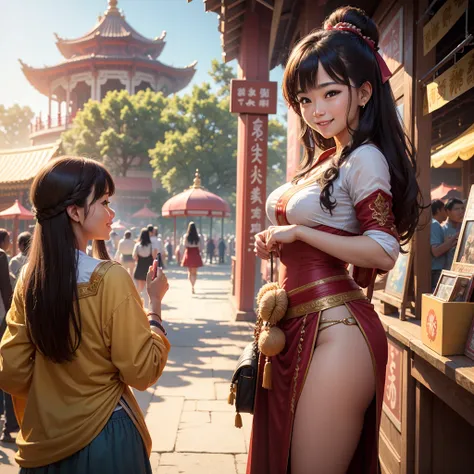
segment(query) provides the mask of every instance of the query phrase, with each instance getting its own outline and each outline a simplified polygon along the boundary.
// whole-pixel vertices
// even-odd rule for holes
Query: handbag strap
[[[270,278],[270,282],[273,282],[274,263],[273,256],[273,252],[270,252],[270,274],[271,272]]]

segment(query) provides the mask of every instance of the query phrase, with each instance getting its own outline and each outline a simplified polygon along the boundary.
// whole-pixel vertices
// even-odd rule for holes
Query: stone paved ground
[[[229,381],[239,355],[251,336],[253,330],[249,323],[232,321],[229,300],[230,282],[230,266],[211,265],[201,269],[196,287],[196,294],[192,295],[184,270],[173,267],[167,272],[170,282],[170,289],[166,297],[163,313],[172,347],[167,366],[157,385],[144,392],[135,392],[144,414],[153,440],[152,468],[155,474],[179,474],[183,473],[202,474],[244,474],[251,424],[251,415],[243,415],[243,429],[234,428],[234,410],[227,403]],[[19,472],[13,459],[14,452],[10,445],[0,445],[0,474],[7,474]]]

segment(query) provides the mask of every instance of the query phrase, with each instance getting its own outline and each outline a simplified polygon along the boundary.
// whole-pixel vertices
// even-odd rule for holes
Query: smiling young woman
[[[34,206],[37,220],[28,262],[20,275],[7,318],[7,328],[0,345],[0,388],[12,394],[21,429],[16,441],[19,449],[16,458],[23,474],[45,474],[49,472],[73,474],[100,472],[106,474],[151,473],[150,461],[151,440],[141,411],[129,387],[144,390],[155,383],[163,371],[170,346],[161,324],[161,300],[169,287],[165,276],[159,269],[155,279],[150,268],[147,277],[147,287],[152,303],[152,312],[147,317],[130,275],[120,264],[110,261],[104,242],[108,238],[114,214],[108,198],[114,194],[114,182],[108,171],[98,162],[84,158],[64,157],[50,162],[39,172],[32,185],[30,199]],[[85,254],[88,240],[93,240],[93,258]]]
[[[376,25],[360,8],[343,7],[331,14],[322,28],[303,38],[294,48],[286,66],[283,82],[283,93],[288,103],[301,118],[302,140],[306,154],[293,180],[272,192],[267,201],[267,215],[273,225],[256,236],[256,254],[262,258],[269,258],[272,251],[280,256],[280,284],[287,292],[290,307],[278,327],[285,333],[286,343],[282,352],[272,358],[273,389],[267,390],[258,383],[254,412],[253,428],[247,474],[375,474],[380,472],[378,464],[378,440],[387,355],[387,343],[384,330],[373,307],[360,288],[370,286],[378,271],[387,271],[393,267],[400,250],[400,242],[407,242],[415,232],[422,209],[416,175],[414,152],[399,122],[389,82],[390,72],[377,50],[379,36]],[[349,263],[356,267],[353,278],[346,272]],[[265,364],[261,359],[259,376],[261,381]]]

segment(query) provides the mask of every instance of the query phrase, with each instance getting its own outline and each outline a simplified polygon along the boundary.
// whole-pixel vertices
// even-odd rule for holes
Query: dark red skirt
[[[185,250],[182,261],[181,262],[181,266],[191,268],[195,268],[202,267],[203,263],[200,254],[199,247],[187,247]]]
[[[357,321],[371,351],[376,384],[376,393],[365,415],[363,430],[347,474],[375,474],[379,473],[378,460],[378,441],[387,359],[387,341],[384,329],[371,303],[357,296],[359,288],[346,272],[346,264],[299,241],[283,246],[280,255],[280,285],[289,292],[289,310],[298,313],[303,309],[304,316],[284,320],[278,324],[286,335],[286,345],[281,353],[271,358],[273,388],[270,392],[262,387],[264,358],[260,358],[254,413],[253,426],[246,474],[291,474],[290,455],[294,418],[296,408],[315,349],[321,312],[325,309],[343,304]],[[340,233],[328,228],[330,233]],[[319,472],[316,465],[314,471]]]

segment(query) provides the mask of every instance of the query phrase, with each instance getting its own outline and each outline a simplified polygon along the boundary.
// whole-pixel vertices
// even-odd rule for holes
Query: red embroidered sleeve
[[[395,226],[392,208],[392,196],[381,190],[377,190],[359,202],[355,207],[357,218],[360,224],[360,232],[362,234],[370,230],[375,230],[384,232],[399,240],[399,237]],[[374,282],[378,269],[355,267],[353,275],[354,280],[363,288],[366,288]]]
[[[359,202],[355,207],[357,218],[360,224],[360,230],[362,234],[370,230],[376,230],[384,232],[391,235],[399,241],[399,237],[395,225],[395,221],[392,209],[392,196],[381,190],[377,190]]]

